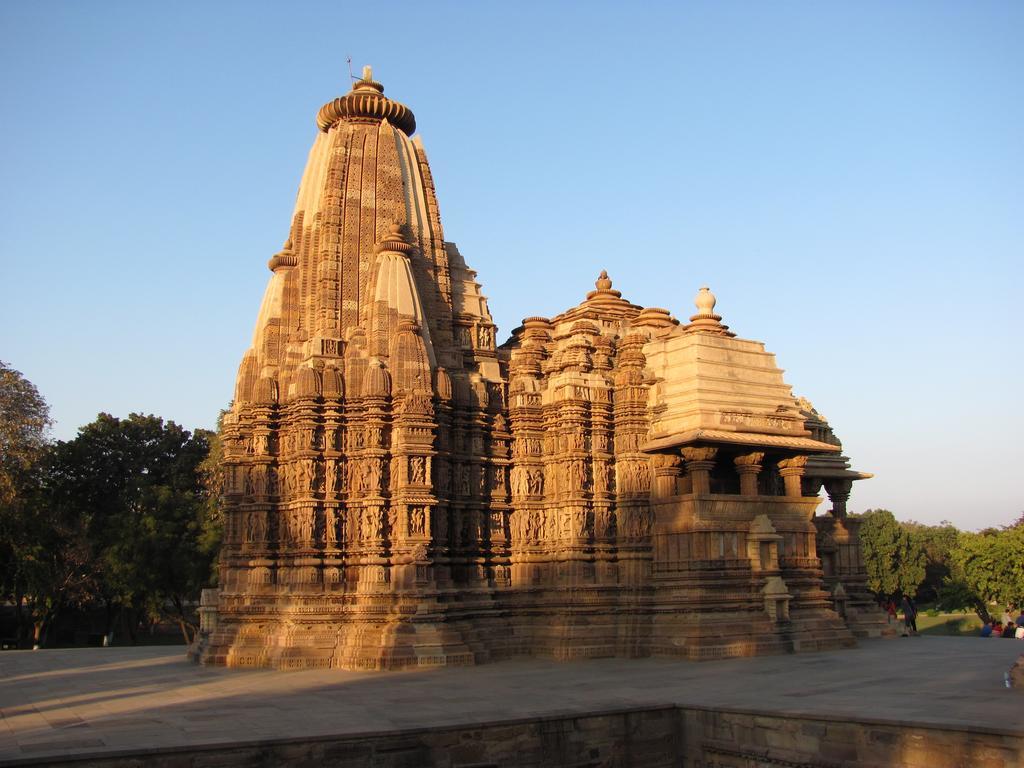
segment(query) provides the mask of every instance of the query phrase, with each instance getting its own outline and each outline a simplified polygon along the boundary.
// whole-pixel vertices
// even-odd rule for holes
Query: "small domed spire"
[[[722,318],[713,311],[717,303],[717,299],[711,291],[708,286],[702,286],[695,298],[695,302],[698,312],[690,318],[690,324],[684,327],[687,332],[694,332],[698,331],[730,336],[735,336],[727,327],[720,322]]]
[[[385,251],[409,254],[414,248],[408,241],[404,233],[401,223],[395,221],[390,225],[388,233],[384,235],[375,247],[375,252],[380,253]]]
[[[294,255],[292,241],[290,237],[286,242],[281,251],[273,256],[268,262],[268,267],[273,273],[280,269],[293,267],[298,264],[298,258]]]
[[[597,281],[595,283],[595,287],[599,290],[609,290],[612,286],[612,282],[606,270],[602,270]]]

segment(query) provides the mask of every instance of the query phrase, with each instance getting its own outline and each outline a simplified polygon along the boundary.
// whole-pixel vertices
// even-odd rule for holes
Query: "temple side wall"
[[[343,738],[302,739],[254,744],[177,750],[152,750],[147,753],[82,759],[45,759],[48,765],[65,764],[88,768],[123,768],[138,766],[143,757],[148,768],[176,768],[183,765],[250,766],[313,765],[329,768],[404,768],[426,766],[482,768],[569,766],[605,767],[760,768],[771,766],[813,766],[817,768],[870,768],[899,765],[908,768],[954,768],[969,765],[979,768],[1008,768],[1024,764],[1024,734],[858,722],[670,706],[559,718],[542,718],[440,729],[421,729]]]

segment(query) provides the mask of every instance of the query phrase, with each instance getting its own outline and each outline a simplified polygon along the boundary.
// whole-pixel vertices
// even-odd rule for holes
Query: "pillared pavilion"
[[[432,175],[411,109],[387,97],[368,67],[349,93],[323,105],[284,247],[268,261],[271,274],[223,428],[225,532],[218,590],[204,594],[203,628],[191,654],[202,662],[244,667],[387,669],[477,663],[527,654],[559,659],[659,655],[698,659],[846,647],[886,629],[868,590],[855,521],[845,514],[851,484],[866,475],[852,471],[829,424],[806,400],[796,399],[764,344],[736,336],[715,313],[715,296],[701,287],[690,322],[625,300],[604,271],[580,303],[553,318],[528,317],[501,346],[476,273],[443,233]],[[823,487],[832,503],[829,513],[815,516]]]

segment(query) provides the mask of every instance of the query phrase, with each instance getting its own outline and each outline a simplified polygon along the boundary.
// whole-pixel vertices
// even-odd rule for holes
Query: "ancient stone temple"
[[[478,663],[522,654],[558,658],[669,655],[695,659],[842,647],[883,631],[885,621],[868,594],[855,521],[845,515],[854,472],[827,422],[807,401],[796,399],[764,345],[739,337],[720,321],[711,291],[701,287],[689,322],[625,301],[604,272],[579,304],[554,318],[528,317],[501,346],[476,274],[444,236],[431,173],[411,109],[388,98],[367,68],[350,93],[323,106],[284,247],[268,261],[271,272],[250,348],[241,360],[233,406],[223,423],[226,528],[218,592],[208,591],[202,635],[191,653],[204,662],[238,666],[384,668]],[[831,512],[816,517],[822,487],[831,499]]]

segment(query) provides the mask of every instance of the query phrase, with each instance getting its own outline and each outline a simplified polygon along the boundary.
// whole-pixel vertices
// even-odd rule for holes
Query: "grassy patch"
[[[933,616],[921,612],[916,619],[919,632],[924,635],[957,636],[979,636],[982,623],[978,616],[972,613],[943,613]]]

